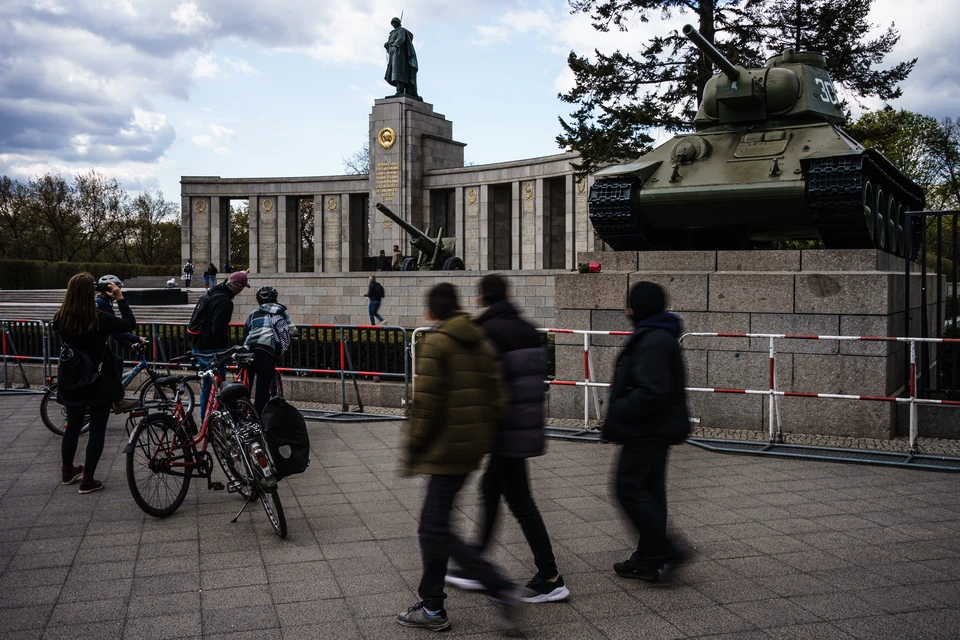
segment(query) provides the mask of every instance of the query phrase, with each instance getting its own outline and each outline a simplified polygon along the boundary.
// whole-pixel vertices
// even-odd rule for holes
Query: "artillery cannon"
[[[442,226],[438,232],[437,238],[433,239],[426,234],[404,220],[382,203],[377,203],[376,208],[384,215],[396,223],[410,235],[410,245],[419,251],[419,258],[407,257],[401,265],[401,271],[424,270],[466,270],[463,260],[455,255],[455,238],[451,237],[444,238]]]
[[[924,192],[877,151],[863,147],[839,128],[846,120],[822,54],[788,49],[768,59],[763,68],[746,68],[732,63],[689,24],[681,31],[721,70],[707,82],[693,125],[696,132],[679,135],[635,160],[596,171],[588,200],[590,219],[599,238],[616,250],[683,249],[745,249],[775,246],[778,241],[820,239],[827,249],[876,248],[905,258],[908,235],[914,252],[921,244],[922,229],[908,225],[906,211],[924,209]]]

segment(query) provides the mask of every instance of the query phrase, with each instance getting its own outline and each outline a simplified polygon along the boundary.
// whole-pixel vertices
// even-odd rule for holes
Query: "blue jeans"
[[[382,322],[384,321],[384,318],[379,315],[378,311],[381,305],[381,300],[370,300],[368,307],[368,311],[371,325],[375,325],[375,318]]]
[[[202,379],[201,385],[200,402],[200,415],[202,424],[206,412],[213,381],[210,377]],[[213,352],[201,352],[196,349],[192,349],[193,354],[197,356],[200,371],[209,370],[213,362]],[[221,366],[220,371],[221,375],[225,375],[226,368]]]

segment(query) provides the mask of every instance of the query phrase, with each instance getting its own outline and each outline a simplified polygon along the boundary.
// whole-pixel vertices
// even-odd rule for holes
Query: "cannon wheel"
[[[445,261],[443,266],[443,270],[457,271],[461,271],[465,270],[465,265],[463,261],[460,257],[455,256],[449,258]]]
[[[413,271],[417,270],[417,266],[415,258],[411,257],[408,257],[403,260],[400,271]]]

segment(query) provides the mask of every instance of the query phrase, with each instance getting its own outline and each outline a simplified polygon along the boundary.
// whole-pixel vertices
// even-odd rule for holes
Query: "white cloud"
[[[216,26],[213,20],[205,13],[198,8],[196,4],[191,2],[178,5],[169,15],[175,24],[175,30],[179,33],[186,35],[195,35]]]
[[[262,73],[245,60],[234,60],[225,56],[224,61],[234,72],[248,76],[258,76]]]
[[[215,124],[212,124],[210,128],[212,133],[214,137],[219,138],[228,137],[232,137],[235,135],[235,131],[233,129],[223,126]]]
[[[216,147],[213,152],[219,155],[229,155],[230,153],[230,149],[226,147]]]
[[[193,72],[193,76],[199,78],[216,78],[220,72],[220,67],[215,61],[215,56],[211,54],[199,55],[194,65]]]
[[[197,146],[204,147],[208,147],[213,145],[214,141],[213,137],[209,135],[201,134],[192,136],[192,142]]]

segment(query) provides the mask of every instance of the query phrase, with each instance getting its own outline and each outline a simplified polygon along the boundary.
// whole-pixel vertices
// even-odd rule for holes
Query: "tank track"
[[[879,232],[872,237],[864,216],[864,187],[866,179],[887,194],[893,195],[908,210],[922,210],[924,205],[922,192],[878,153],[869,148],[862,154],[811,159],[806,174],[806,197],[815,225],[826,248],[876,248],[903,256],[903,249],[886,239],[883,246],[878,246]],[[912,233],[911,246],[915,248],[919,246],[919,229],[904,229],[904,233]],[[905,225],[905,218],[897,221],[898,225]]]
[[[591,187],[588,202],[589,217],[595,231],[600,239],[616,251],[639,250],[645,248],[646,243],[638,220],[632,211],[631,202],[634,189],[639,187],[639,180],[629,177],[598,178]]]

